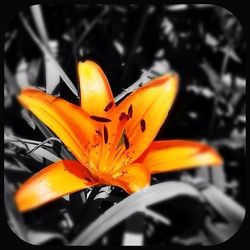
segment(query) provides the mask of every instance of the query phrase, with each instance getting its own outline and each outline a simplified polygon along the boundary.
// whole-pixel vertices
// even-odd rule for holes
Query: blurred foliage
[[[56,5],[51,4],[41,6],[50,42],[55,40],[58,46],[56,53],[57,60],[77,88],[76,64],[79,60],[92,59],[102,66],[110,82],[114,95],[117,95],[139,79],[144,73],[146,80],[170,70],[177,71],[181,79],[180,91],[166,123],[160,131],[157,138],[181,138],[203,140],[215,146],[225,159],[224,167],[213,173],[208,168],[202,172],[193,170],[153,176],[152,184],[170,180],[181,180],[186,175],[192,178],[202,177],[205,182],[215,183],[209,175],[223,176],[216,185],[222,187],[224,192],[240,204],[245,206],[245,151],[246,121],[245,92],[246,86],[245,71],[246,73],[245,39],[241,25],[233,15],[223,8],[209,5],[126,5],[89,5],[85,4],[65,5]],[[20,87],[30,85],[46,89],[46,68],[43,54],[31,38],[17,15],[10,23],[5,33],[5,61],[9,74],[5,74],[4,96],[5,118],[5,134],[15,137],[16,142],[23,143],[23,148],[5,141],[6,158],[5,163],[6,176],[11,184],[11,190],[16,188],[32,173],[51,163],[37,152],[27,155],[29,148],[26,144],[39,145],[48,131],[41,130],[41,125],[21,109],[14,95],[13,82]],[[83,225],[92,221],[110,207],[124,198],[126,194],[118,188],[110,188],[110,190],[90,189],[70,195],[22,216],[28,229],[39,230],[51,232],[48,237],[42,233],[40,245],[50,243],[63,244],[74,237],[83,229]],[[180,197],[170,202],[153,207],[171,221],[171,225],[167,227],[149,217],[145,217],[143,231],[145,245],[163,245],[167,244],[194,245],[205,245],[211,243],[202,230],[202,222],[207,218],[216,222],[221,220],[210,207],[205,207],[198,202]],[[125,222],[108,232],[95,244],[110,245],[120,245],[125,226]],[[54,92],[68,100],[78,104],[78,99],[61,80]],[[58,157],[62,156],[63,147],[52,143],[41,147]],[[26,9],[23,14],[33,29],[36,30],[30,10]],[[32,142],[25,142],[24,138],[37,140]],[[100,196],[103,191],[106,195]]]

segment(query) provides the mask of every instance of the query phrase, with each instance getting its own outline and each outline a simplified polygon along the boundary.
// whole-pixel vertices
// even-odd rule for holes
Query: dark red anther
[[[127,136],[124,132],[123,136],[125,148],[128,149],[130,146],[130,144]]]
[[[90,117],[90,118],[96,121],[101,122],[111,122],[111,119],[105,118],[106,117],[101,117],[93,115],[91,116]]]
[[[108,131],[106,126],[104,124],[104,141],[106,145],[108,141]]]
[[[129,106],[128,113],[129,118],[132,118],[133,111],[132,104]]]
[[[144,119],[143,118],[140,122],[141,131],[144,132],[146,128],[146,123]]]
[[[110,110],[114,104],[115,103],[111,101],[111,102],[108,103],[104,110],[106,112]]]
[[[124,112],[122,112],[119,117],[120,122],[121,121],[125,119],[128,119],[130,117]]]

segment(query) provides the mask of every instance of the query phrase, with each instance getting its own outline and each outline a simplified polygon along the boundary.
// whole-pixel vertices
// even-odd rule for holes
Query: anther
[[[108,131],[106,126],[104,124],[104,141],[106,145],[108,141]]]
[[[129,141],[127,136],[124,132],[123,136],[124,140],[124,144],[127,150],[130,146]]]
[[[104,110],[106,112],[110,110],[114,104],[115,103],[111,101],[111,102],[108,103]]]
[[[146,128],[146,123],[144,119],[143,118],[140,122],[141,131],[144,132]]]
[[[120,122],[121,121],[125,119],[128,119],[130,117],[124,112],[122,112],[119,117]]]
[[[128,113],[129,118],[132,118],[133,111],[132,104],[129,106]]]
[[[91,117],[90,115],[90,118],[96,121],[101,122],[111,122],[111,120],[107,118],[103,117],[96,116],[92,115]]]

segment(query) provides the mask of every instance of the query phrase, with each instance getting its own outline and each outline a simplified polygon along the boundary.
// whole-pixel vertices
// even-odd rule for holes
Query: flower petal
[[[130,118],[125,126],[125,142],[117,155],[116,160],[112,160],[116,165],[125,164],[129,164],[138,158],[151,143],[154,139],[165,120],[172,105],[177,92],[179,79],[177,74],[167,74],[161,77],[158,77],[129,96],[118,105],[110,115],[112,118],[113,122],[112,126],[115,126],[115,122],[119,122],[119,117],[124,111]]]
[[[51,201],[70,193],[78,191],[83,189],[97,184],[98,183],[91,178],[87,169],[77,161],[64,160],[52,164],[46,167],[39,172],[34,175],[23,184],[20,187],[17,191],[15,195],[15,199],[18,209],[23,212],[36,208]]]
[[[102,116],[106,116],[107,112],[108,111],[115,107],[114,98],[107,79],[104,73],[100,67],[96,63],[87,60],[88,61],[78,63],[78,70],[80,85],[81,102],[81,106],[85,111],[91,115]]]
[[[135,163],[130,165],[129,165],[122,168],[122,170],[112,177],[107,176],[103,177],[103,178],[102,182],[108,185],[112,185],[117,186],[123,189],[128,193],[132,193],[140,190],[150,185],[150,173],[147,168],[146,168],[141,164]]]
[[[194,141],[182,140],[170,140],[168,141],[157,141],[153,142],[150,146],[144,153],[136,162],[139,162],[149,169],[150,173],[157,173],[170,171],[177,170],[187,169],[195,167],[210,165],[219,166],[223,164],[223,160],[216,150],[209,146],[205,144]]]
[[[95,122],[90,119],[88,114],[84,112],[81,108],[66,101],[60,98],[54,97],[34,88],[27,88],[22,91],[18,98],[22,105],[29,110],[50,128],[63,142],[72,152],[79,161],[84,165],[87,161],[87,157],[90,149],[88,147],[94,139],[93,137],[96,136],[96,127]]]

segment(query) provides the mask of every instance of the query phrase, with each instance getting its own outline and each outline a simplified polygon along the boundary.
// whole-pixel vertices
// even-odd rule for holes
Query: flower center
[[[94,136],[93,143],[90,149],[89,167],[91,171],[95,175],[99,176],[104,175],[115,176],[120,175],[123,167],[131,163],[132,158],[132,154],[135,154],[135,149],[131,149],[133,146],[131,142],[132,138],[128,137],[126,126],[128,121],[132,118],[133,114],[133,108],[132,103],[125,112],[121,112],[119,116],[111,120],[110,116],[106,117],[94,116],[89,117],[101,124],[100,125]],[[142,133],[146,130],[146,121],[142,119],[132,125],[137,127]],[[112,101],[105,108],[105,112],[111,109],[113,105]]]

